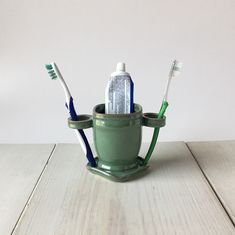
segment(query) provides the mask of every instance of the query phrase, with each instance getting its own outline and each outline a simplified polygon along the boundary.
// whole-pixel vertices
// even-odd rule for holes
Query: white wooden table
[[[0,235],[16,234],[65,235],[81,234],[90,235],[151,234],[235,234],[235,141],[224,141],[220,142],[197,142],[189,143],[179,142],[159,143],[150,162],[150,168],[145,176],[133,181],[122,183],[112,182],[90,173],[85,168],[86,161],[79,146],[74,144],[20,145],[0,145]],[[143,156],[148,146],[144,144],[139,155]]]

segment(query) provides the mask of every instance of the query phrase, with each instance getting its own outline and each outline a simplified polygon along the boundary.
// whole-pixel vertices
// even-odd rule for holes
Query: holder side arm
[[[158,115],[157,113],[144,113],[143,116],[142,121],[142,125],[147,127],[158,128],[164,127],[166,123],[166,118],[164,115],[164,117],[160,119],[156,118],[159,116]]]
[[[78,115],[78,120],[76,121],[74,121],[70,118],[68,118],[68,124],[69,128],[76,129],[84,129],[91,128],[93,126],[93,122],[92,117],[91,115],[83,114],[82,115]]]

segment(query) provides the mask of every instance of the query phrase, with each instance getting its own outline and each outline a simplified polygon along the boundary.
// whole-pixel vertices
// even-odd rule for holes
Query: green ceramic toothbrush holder
[[[78,121],[73,121],[68,118],[68,124],[70,128],[77,129],[82,129],[93,128],[93,135],[95,147],[98,156],[96,157],[97,167],[92,167],[87,165],[88,170],[94,173],[114,181],[127,181],[146,169],[148,166],[143,163],[144,159],[138,156],[141,145],[142,137],[142,126],[157,128],[165,127],[165,117],[161,119],[157,119],[157,113],[142,113],[142,107],[138,104],[134,104],[134,112],[129,114],[105,114],[105,104],[99,104],[94,107],[93,111],[93,115],[78,115]]]

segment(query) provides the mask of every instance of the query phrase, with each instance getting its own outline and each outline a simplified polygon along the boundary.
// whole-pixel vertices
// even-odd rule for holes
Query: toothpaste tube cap
[[[111,74],[111,77],[118,76],[123,76],[127,75],[125,76],[130,76],[129,73],[126,72],[125,63],[121,62],[119,62],[118,64],[117,62],[116,71]]]

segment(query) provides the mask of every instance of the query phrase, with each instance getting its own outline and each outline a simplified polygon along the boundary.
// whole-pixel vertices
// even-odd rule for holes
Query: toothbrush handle
[[[74,107],[73,99],[74,98],[70,97],[69,104],[65,103],[65,105],[69,112],[70,116],[72,120],[77,121],[78,119],[77,114]]]
[[[143,164],[146,165],[147,165],[147,164],[151,157],[154,149],[157,142],[158,137],[160,128],[158,127],[154,129],[154,132],[152,138],[151,143],[145,158]],[[160,111],[159,111],[157,119],[161,119],[163,118],[165,113],[168,106],[168,102],[167,101],[163,101],[162,105],[161,106]]]
[[[86,156],[89,163],[91,167],[96,167],[96,162],[93,156],[93,154],[88,141],[86,136],[83,130],[78,130],[78,131],[82,138],[86,147]]]
[[[96,162],[94,158],[93,154],[86,136],[84,132],[85,131],[78,129],[80,130],[76,130],[76,133],[82,148],[83,148],[83,152],[84,151],[88,161],[91,167],[96,167]],[[73,102],[73,98],[71,97],[70,96],[69,105],[66,102],[66,106],[69,111],[70,116],[73,121],[77,121],[78,119],[77,113],[76,113]]]

